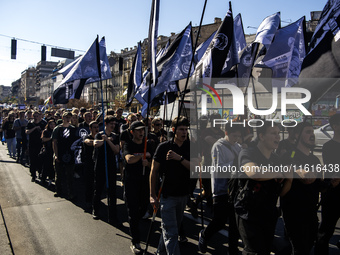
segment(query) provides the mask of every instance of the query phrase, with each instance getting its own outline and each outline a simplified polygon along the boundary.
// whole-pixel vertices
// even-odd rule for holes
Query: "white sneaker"
[[[135,243],[134,245],[133,242],[130,246],[131,251],[135,254],[140,254],[142,251],[141,247],[139,243]]]

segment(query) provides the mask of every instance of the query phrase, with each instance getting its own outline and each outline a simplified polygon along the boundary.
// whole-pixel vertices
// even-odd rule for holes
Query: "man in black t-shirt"
[[[73,153],[71,150],[71,146],[77,139],[76,132],[76,128],[70,124],[72,114],[69,112],[64,112],[62,119],[63,123],[59,125],[53,130],[52,135],[52,146],[54,154],[54,159],[55,171],[56,175],[55,177],[56,191],[54,195],[56,197],[66,195],[66,198],[71,200],[74,198],[73,193],[73,181],[74,169],[75,165]]]
[[[327,255],[329,252],[329,241],[333,234],[338,220],[340,217],[340,177],[338,172],[333,177],[332,171],[336,170],[336,167],[339,171],[340,163],[340,114],[335,114],[330,118],[329,122],[331,127],[334,131],[334,135],[333,139],[329,141],[324,144],[322,149],[322,153],[324,164],[330,172],[326,173],[326,180],[328,184],[328,188],[325,193],[322,194],[321,204],[322,206],[322,220],[318,232],[317,240],[315,248],[315,255]],[[332,179],[328,179],[332,177]]]
[[[98,133],[95,137],[94,144],[95,150],[94,154],[95,166],[95,185],[93,203],[93,219],[99,219],[99,214],[100,202],[102,193],[104,186],[106,186],[109,203],[109,223],[110,223],[116,226],[121,226],[121,223],[118,221],[116,211],[116,159],[115,155],[119,154],[119,136],[113,132],[115,128],[116,123],[114,117],[111,115],[105,117],[104,121],[105,125],[105,130]]]
[[[82,115],[84,116],[84,121],[82,122],[78,122],[80,123],[78,127],[78,136],[83,138],[90,133],[90,130],[89,125],[92,120],[92,116],[91,112],[86,112]]]
[[[315,146],[315,137],[313,128],[311,124],[307,122],[301,122],[294,129],[295,136],[296,140],[300,134],[300,138],[296,148],[294,157],[292,159],[290,151],[283,156],[282,161],[286,165],[291,165],[294,171],[290,189],[286,193],[280,200],[281,204],[283,218],[285,223],[286,232],[292,244],[292,254],[309,254],[315,242],[318,228],[317,206],[319,198],[319,191],[321,182],[315,170],[313,173],[312,169],[316,170],[318,166],[321,167],[319,159],[310,152]]]
[[[42,120],[42,115],[37,111],[36,110],[33,114],[33,121],[29,122],[26,128],[26,134],[29,135],[28,145],[29,149],[29,157],[30,165],[31,181],[34,182],[36,178],[36,172],[41,173],[41,168],[42,166],[41,161],[38,157],[40,151],[42,146],[41,135],[41,134],[44,129],[46,125],[46,121]]]
[[[83,144],[83,148],[81,149],[85,150],[82,152],[84,156],[82,159],[84,164],[85,176],[85,199],[86,205],[88,208],[92,207],[92,203],[94,191],[94,162],[93,158],[94,144],[94,140],[96,135],[99,131],[99,126],[97,122],[93,121],[89,123],[89,127],[90,133],[86,136],[84,138]],[[86,120],[86,116],[85,114],[85,118]]]
[[[120,126],[126,123],[125,119],[122,118],[123,110],[124,109],[120,108],[116,110],[115,120],[116,124],[114,132],[119,135],[120,133]]]
[[[239,167],[243,169],[239,172],[239,187],[235,199],[235,204],[236,220],[239,232],[244,244],[244,249],[243,254],[270,254],[273,240],[278,213],[276,206],[278,197],[281,191],[281,182],[277,180],[284,177],[282,173],[270,170],[270,167],[279,166],[280,162],[279,157],[273,152],[278,146],[280,139],[280,130],[276,125],[269,121],[265,121],[263,126],[257,129],[257,134],[258,142],[256,146],[252,146],[241,151],[239,155]]]
[[[144,159],[144,149],[145,141],[144,137],[145,133],[145,127],[143,123],[139,121],[134,121],[129,128],[132,135],[132,139],[124,144],[123,153],[123,158],[125,162],[125,180],[124,184],[125,198],[125,202],[127,207],[129,224],[130,226],[130,232],[132,239],[131,250],[137,255],[141,250],[140,243],[139,222],[148,208],[149,201],[149,183],[148,179],[150,171],[149,170],[150,164],[149,160],[151,159],[152,151],[150,150],[150,146],[147,146],[146,159]]]
[[[160,205],[162,220],[162,233],[158,249],[160,253],[165,252],[164,247],[165,247],[167,254],[179,254],[178,238],[178,234],[190,190],[189,184],[190,178],[190,143],[187,139],[189,122],[187,118],[180,116],[178,122],[176,117],[172,122],[172,127],[175,134],[174,141],[169,141],[162,143],[158,146],[154,155],[152,165],[150,177],[150,203],[154,206],[158,206],[156,189],[158,176],[162,176],[164,181]],[[198,164],[197,159],[191,158]]]

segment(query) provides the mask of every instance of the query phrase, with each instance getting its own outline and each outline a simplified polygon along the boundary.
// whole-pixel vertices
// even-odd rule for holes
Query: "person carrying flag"
[[[148,178],[149,176],[151,163],[150,160],[152,155],[151,146],[147,145],[146,159],[144,159],[145,133],[145,127],[143,123],[139,121],[134,121],[129,128],[132,135],[132,139],[124,143],[123,152],[123,158],[125,162],[125,167],[124,171],[125,181],[124,189],[125,197],[125,202],[127,207],[128,217],[130,228],[130,234],[132,238],[132,243],[130,247],[133,253],[138,254],[141,252],[139,227],[139,223],[146,211],[149,203],[149,182]]]

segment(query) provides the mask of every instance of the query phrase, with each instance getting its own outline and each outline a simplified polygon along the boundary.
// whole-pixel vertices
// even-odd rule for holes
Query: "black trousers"
[[[329,242],[331,238],[333,235],[337,222],[340,217],[340,207],[339,203],[336,198],[335,200],[329,200],[322,204],[322,219],[318,232],[317,237],[317,241],[315,247],[315,254],[318,255],[328,255],[329,253]]]
[[[146,211],[149,203],[149,194],[148,175],[141,178],[126,178],[124,186],[125,197],[125,201],[127,208],[128,218],[130,229],[130,234],[132,238],[132,243],[140,243],[140,238],[139,223]]]
[[[31,177],[36,178],[36,173],[37,171],[39,175],[41,173],[42,165],[42,161],[38,156],[38,155],[40,151],[41,147],[35,148],[30,146],[29,151],[30,169]]]
[[[224,228],[229,218],[229,254],[238,254],[238,241],[239,235],[236,223],[234,208],[233,204],[228,202],[228,195],[222,195],[213,198],[213,216],[212,220],[208,225],[204,231],[204,236],[207,241],[210,240],[213,235],[220,230]]]
[[[92,161],[88,161],[90,162],[85,162],[84,166],[85,188],[85,199],[86,203],[91,203],[93,199],[94,193],[94,189],[95,177],[94,162]]]
[[[291,212],[285,212],[283,209],[283,217],[287,234],[292,246],[292,254],[297,255],[309,255],[314,245],[317,236],[318,226],[318,221],[317,214],[316,210],[311,210],[304,212],[293,211]]]
[[[116,168],[114,167],[109,167],[109,163],[108,166],[108,189],[107,187],[105,166],[104,164],[100,164],[95,166],[95,181],[94,186],[93,207],[94,213],[98,215],[99,210],[100,206],[101,197],[104,189],[107,188],[107,196],[108,196],[109,201],[108,205],[109,209],[109,221],[112,223],[117,223],[116,200]]]
[[[275,230],[277,219],[277,215],[272,214],[268,214],[264,221],[263,219],[259,220],[246,220],[242,218],[236,213],[236,220],[239,232],[240,235],[244,244],[244,249],[242,253],[244,255],[269,255],[271,251]]]

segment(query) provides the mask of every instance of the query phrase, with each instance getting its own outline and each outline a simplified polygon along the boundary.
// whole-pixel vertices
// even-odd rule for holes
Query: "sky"
[[[133,47],[141,40],[147,37],[150,16],[151,0],[63,0],[54,1],[44,0],[18,0],[12,1],[0,0],[0,85],[11,86],[12,82],[20,78],[22,71],[37,64],[41,57],[41,44],[47,44],[47,61],[59,61],[63,58],[51,57],[51,45],[59,48],[76,50],[75,55],[83,54],[90,47],[97,35],[106,37],[107,55],[112,51],[119,53],[122,48]],[[246,34],[253,34],[264,18],[279,11],[281,12],[282,27],[304,16],[310,21],[310,11],[322,11],[327,0],[286,0],[282,1],[274,0],[238,0],[231,2],[234,17],[241,12],[244,29]],[[180,33],[191,21],[194,27],[199,25],[205,0],[160,0],[159,35],[169,36],[171,32]],[[208,0],[202,24],[213,24],[215,16],[223,19],[229,7],[229,1],[223,0]],[[17,38],[17,60],[11,60],[11,38]]]

